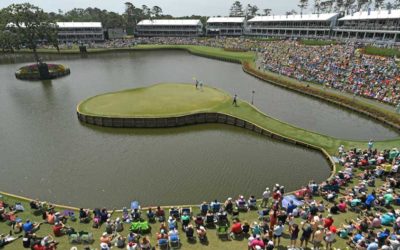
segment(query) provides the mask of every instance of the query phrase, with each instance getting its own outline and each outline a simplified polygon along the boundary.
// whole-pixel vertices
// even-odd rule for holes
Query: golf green
[[[88,99],[80,103],[77,108],[79,113],[89,115],[107,117],[119,117],[126,118],[143,117],[147,118],[154,117],[167,117],[178,116],[203,112],[209,112],[213,111],[219,106],[230,102],[231,97],[227,94],[215,88],[204,86],[197,88],[192,84],[167,83],[163,84],[157,84],[150,87],[125,90],[117,92],[103,94]]]

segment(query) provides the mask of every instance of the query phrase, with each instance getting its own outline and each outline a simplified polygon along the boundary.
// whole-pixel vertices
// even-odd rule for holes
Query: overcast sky
[[[165,14],[170,14],[174,16],[182,16],[195,14],[207,16],[214,16],[219,15],[223,16],[228,15],[230,7],[235,0],[136,0],[131,2],[136,6],[141,6],[144,4],[150,6],[159,5]],[[29,2],[40,7],[49,12],[52,11],[56,12],[60,9],[66,11],[75,8],[97,7],[103,9],[120,13],[124,12],[124,3],[127,1],[111,0],[0,0],[0,9],[14,3],[18,3]],[[272,9],[272,14],[283,14],[287,11],[294,9],[298,10],[297,4],[299,0],[253,0],[247,1],[242,0],[243,5],[254,4],[258,6],[260,10],[268,8]],[[314,0],[310,0],[310,6],[312,1]]]

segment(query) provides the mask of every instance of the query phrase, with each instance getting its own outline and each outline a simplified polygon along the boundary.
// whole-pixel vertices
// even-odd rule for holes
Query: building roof
[[[187,26],[189,25],[194,26],[201,25],[201,21],[200,20],[188,19],[161,19],[159,20],[143,20],[138,23],[138,25],[148,26],[155,25],[164,25],[183,26]]]
[[[344,16],[344,17],[339,19],[339,21],[352,20],[362,20],[381,19],[400,19],[400,9],[396,9],[398,10],[391,10],[391,11],[390,15],[388,10],[374,11],[370,11],[370,14],[368,14],[368,11],[357,12],[351,15]]]
[[[248,22],[272,22],[277,21],[275,22],[294,21],[328,21],[337,16],[338,16],[338,13],[327,13],[323,14],[313,14],[293,15],[281,15],[261,16],[257,16],[249,20]]]
[[[57,22],[57,26],[61,28],[102,28],[102,23],[100,22]]]
[[[207,20],[207,23],[243,23],[245,19],[245,17],[212,17]]]

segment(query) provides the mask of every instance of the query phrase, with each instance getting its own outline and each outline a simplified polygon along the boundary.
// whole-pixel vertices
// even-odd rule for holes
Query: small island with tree
[[[13,4],[4,9],[0,13],[0,42],[2,45],[3,51],[8,51],[12,52],[16,49],[25,48],[32,50],[34,57],[35,63],[30,65],[25,66],[16,71],[15,75],[18,79],[29,80],[44,80],[57,78],[70,74],[70,69],[63,65],[55,64],[48,64],[42,61],[39,57],[37,50],[39,44],[44,43],[53,45],[58,51],[57,28],[56,23],[52,21],[48,14],[38,7],[28,3],[22,4]]]

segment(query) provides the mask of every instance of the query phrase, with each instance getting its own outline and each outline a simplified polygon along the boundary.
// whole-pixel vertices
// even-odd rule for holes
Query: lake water
[[[131,200],[138,200],[144,205],[191,204],[213,199],[225,199],[230,196],[255,194],[259,196],[267,185],[271,186],[278,182],[291,191],[311,180],[321,181],[329,175],[329,167],[323,156],[315,152],[262,137],[246,130],[223,125],[206,125],[169,129],[139,129],[133,130],[92,127],[80,123],[75,115],[78,102],[91,96],[106,92],[149,85],[160,82],[190,82],[194,76],[206,84],[215,86],[248,101],[251,97],[251,90],[255,90],[255,105],[265,113],[294,125],[337,137],[359,139],[386,139],[396,137],[397,133],[389,128],[355,113],[346,111],[320,101],[287,91],[258,80],[244,73],[239,65],[197,57],[181,51],[152,51],[90,55],[84,59],[80,55],[60,56],[43,56],[47,61],[67,64],[71,69],[71,76],[47,82],[30,82],[16,80],[13,74],[20,66],[31,60],[31,56],[15,56],[4,58],[0,68],[1,81],[0,88],[0,189],[7,192],[69,205],[94,207],[99,206],[117,207],[127,206]]]

